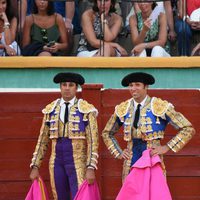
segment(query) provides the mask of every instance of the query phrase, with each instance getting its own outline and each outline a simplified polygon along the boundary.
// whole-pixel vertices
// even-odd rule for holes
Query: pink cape
[[[49,200],[49,199],[46,187],[42,179],[40,178],[37,180],[36,178],[34,181],[31,186],[31,187],[25,199],[26,200]]]
[[[151,157],[150,154],[150,149],[144,151],[142,157],[134,164],[132,169],[130,173],[126,178],[124,183],[116,199],[117,200],[172,200],[172,199],[167,183],[166,178],[163,173],[161,166],[161,163],[159,155]]]
[[[99,191],[98,186],[96,181],[95,180],[94,184],[88,184],[86,180],[85,180],[81,186],[80,187],[74,199],[75,200],[101,200]]]

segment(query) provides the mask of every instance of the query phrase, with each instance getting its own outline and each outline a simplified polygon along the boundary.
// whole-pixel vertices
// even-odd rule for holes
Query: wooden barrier
[[[118,57],[120,58],[112,57],[99,57],[91,58],[69,57],[17,57],[0,57],[0,68],[44,68],[91,68],[200,68],[200,61],[199,57],[185,57],[155,58],[148,57],[144,59],[145,58],[133,57]]]
[[[1,129],[0,136],[0,172],[0,200],[19,200],[24,199],[31,183],[29,176],[30,171],[29,166],[33,151],[37,140],[42,118],[41,110],[50,102],[60,96],[59,93],[40,93],[0,93],[0,125]],[[171,152],[166,155],[165,159],[167,170],[168,182],[173,196],[173,200],[195,200],[200,199],[200,137],[199,133],[200,127],[199,121],[200,115],[199,111],[200,103],[200,95],[199,90],[165,90],[158,89],[149,91],[150,96],[158,96],[169,101],[175,105],[177,110],[183,113],[192,123],[196,129],[197,133],[191,141],[180,153],[176,154]],[[102,85],[85,85],[82,92],[78,92],[78,97],[82,97],[97,107],[99,111],[98,123],[99,127],[99,136],[108,119],[113,112],[115,105],[124,100],[130,98],[129,91],[120,89],[113,89],[101,90]],[[100,144],[99,151],[100,155],[97,176],[102,196],[102,200],[114,200],[121,186],[121,179],[122,161],[114,159],[109,153],[100,136]],[[41,174],[47,184],[49,192],[51,191],[49,183],[48,162],[49,151],[41,168]],[[173,129],[169,127],[166,132],[166,137],[162,143],[166,142],[176,133]],[[125,143],[122,139],[122,130],[117,135],[120,144],[125,147]]]

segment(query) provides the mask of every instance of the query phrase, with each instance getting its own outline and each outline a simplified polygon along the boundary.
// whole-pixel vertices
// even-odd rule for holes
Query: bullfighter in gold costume
[[[43,121],[38,140],[32,160],[31,165],[32,170],[30,176],[32,180],[39,177],[39,170],[50,140],[52,141],[52,150],[49,165],[50,177],[53,195],[54,199],[63,200],[69,200],[71,195],[74,198],[77,192],[78,188],[85,179],[91,184],[95,181],[95,174],[94,170],[97,169],[98,151],[98,137],[97,122],[96,118],[98,113],[95,107],[84,100],[75,98],[78,86],[84,84],[84,79],[80,74],[72,73],[59,73],[54,78],[54,83],[60,83],[61,98],[54,101],[45,107],[42,111],[44,115]]]
[[[191,123],[180,113],[175,111],[174,106],[169,102],[156,97],[151,97],[147,95],[148,85],[154,84],[155,80],[153,76],[149,74],[141,72],[136,73],[132,73],[123,78],[122,85],[129,88],[129,90],[133,98],[126,100],[128,101],[123,102],[115,107],[115,111],[107,123],[102,133],[103,139],[108,149],[115,158],[124,158],[123,173],[122,179],[124,179],[128,174],[132,165],[142,156],[142,152],[148,148],[152,148],[151,155],[159,154],[162,160],[164,160],[162,156],[170,150],[177,152],[185,146],[195,133]],[[164,137],[165,133],[164,132],[168,122],[178,130],[177,135],[172,138],[167,144],[162,146],[160,142]],[[121,126],[123,126],[124,140],[127,141],[127,148],[124,150],[121,149],[115,137],[114,136],[118,131]],[[165,173],[165,167],[163,161],[162,162],[163,173]]]

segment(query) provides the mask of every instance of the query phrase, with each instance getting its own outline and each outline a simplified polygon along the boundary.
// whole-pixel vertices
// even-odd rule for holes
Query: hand
[[[57,52],[59,50],[58,43],[55,43],[53,46],[49,47],[50,52],[53,53]]]
[[[126,50],[118,44],[116,43],[110,43],[112,47],[116,49],[116,51],[118,51],[121,55],[122,56],[127,56],[128,54]]]
[[[10,56],[16,56],[16,51],[8,45],[5,45],[5,49],[7,54]]]
[[[176,34],[174,30],[170,30],[168,34],[168,39],[173,42],[176,40]]]
[[[143,30],[146,32],[150,29],[151,25],[151,23],[152,19],[148,18],[144,21]]]
[[[109,14],[105,11],[103,12],[102,12],[100,17],[101,19],[101,23],[104,24],[104,20],[106,20],[107,22],[106,16]]]
[[[158,155],[162,155],[166,153],[170,150],[168,146],[166,145],[163,146],[159,145],[153,145],[152,148],[151,152],[151,156]]]
[[[65,26],[67,30],[67,33],[69,29],[70,30],[72,31],[73,27],[72,22],[72,20],[67,18],[66,20],[65,18]]]
[[[1,19],[5,22],[3,23],[8,22],[8,19],[5,12],[1,12],[0,15],[0,19]]]
[[[128,55],[127,51],[122,47],[120,46],[116,48],[117,50],[117,52],[118,50],[121,55],[122,56],[127,56]]]
[[[89,184],[93,184],[95,180],[95,174],[94,169],[90,169],[90,168],[86,170],[86,179],[88,183]]]
[[[131,53],[135,55],[135,56],[139,56],[143,50],[144,50],[146,46],[145,43],[142,43],[137,45],[132,49]]]
[[[200,30],[200,22],[191,22],[191,28],[194,30]]]
[[[58,43],[55,43],[53,46],[49,47],[46,45],[43,47],[44,50],[48,52],[53,53],[57,52],[59,50],[58,45]]]
[[[33,182],[34,180],[39,178],[39,172],[38,168],[32,168],[30,175],[30,178]]]
[[[125,148],[120,156],[121,160],[123,157],[123,159],[128,160],[131,158],[132,152],[131,154],[130,150],[126,149]]]
[[[101,13],[100,19],[101,17],[101,22],[103,25],[103,22],[105,18],[104,19],[105,15],[105,12],[104,12],[102,13]]]

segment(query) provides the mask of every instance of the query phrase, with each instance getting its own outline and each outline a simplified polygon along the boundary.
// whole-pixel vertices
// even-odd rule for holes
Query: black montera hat
[[[55,76],[53,80],[55,83],[68,82],[73,82],[77,84],[82,85],[85,83],[85,80],[80,74],[76,73],[67,72],[65,73],[59,73],[56,75]]]
[[[134,72],[136,73],[132,73],[127,75],[123,78],[121,82],[122,86],[127,87],[130,83],[135,82],[141,82],[148,85],[151,85],[155,83],[155,80],[153,76],[147,73],[141,72]]]

